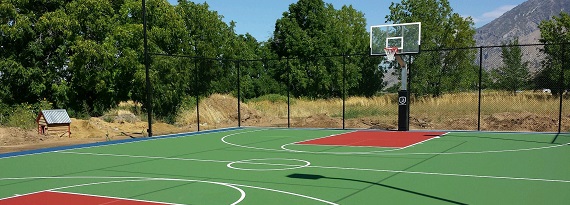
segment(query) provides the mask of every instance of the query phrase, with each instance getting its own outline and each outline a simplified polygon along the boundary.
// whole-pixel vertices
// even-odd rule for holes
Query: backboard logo
[[[406,105],[407,103],[407,98],[404,96],[402,96],[398,98],[399,105]]]

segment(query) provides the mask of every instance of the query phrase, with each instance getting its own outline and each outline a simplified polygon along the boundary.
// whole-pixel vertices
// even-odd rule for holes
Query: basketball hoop
[[[395,60],[395,55],[398,51],[398,47],[388,47],[384,48],[384,49],[386,56],[387,61],[388,61],[392,62],[391,61]]]

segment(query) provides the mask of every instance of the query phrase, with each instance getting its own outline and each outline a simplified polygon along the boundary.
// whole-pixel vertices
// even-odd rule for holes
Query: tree
[[[54,11],[65,5],[63,1],[52,1],[40,6],[35,2],[21,1],[2,1],[0,4],[0,83],[0,97],[6,103],[10,105],[36,101],[43,97],[49,97],[49,91],[50,85],[54,80],[56,69],[61,68],[63,58],[61,54],[65,54],[65,49],[59,47],[60,39],[68,37],[57,31],[69,20]],[[59,19],[56,21],[50,21],[54,19]],[[54,27],[45,26],[49,24]]]
[[[98,115],[115,106],[121,101],[132,100],[143,103],[146,108],[145,72],[143,50],[142,6],[138,0],[51,0],[45,1],[0,1],[0,82],[0,98],[3,104],[9,106],[25,103],[33,103],[45,98],[51,102],[55,102],[54,107],[67,109],[74,113]],[[199,56],[205,58],[200,60],[152,55],[151,60],[151,78],[153,87],[155,114],[159,117],[170,118],[184,99],[199,92],[204,95],[214,92],[230,93],[234,91],[237,78],[235,59],[247,58],[255,59],[259,51],[251,52],[261,47],[252,37],[238,37],[234,31],[235,23],[226,24],[222,20],[222,16],[210,10],[207,4],[196,4],[189,1],[181,1],[176,7],[171,5],[165,0],[146,0],[147,11],[149,50],[153,54],[195,56]],[[192,83],[199,81],[198,88]],[[272,79],[265,76],[259,79]],[[196,71],[200,71],[199,75],[195,75]]]
[[[560,16],[555,16],[550,20],[541,22],[539,26],[541,34],[540,42],[546,44],[544,48],[540,50],[546,54],[546,58],[541,62],[542,66],[535,78],[536,85],[542,88],[548,88],[552,90],[552,94],[556,95],[569,88],[570,84],[570,69],[567,69],[570,56],[570,14],[561,11]]]
[[[503,66],[492,71],[495,80],[495,84],[496,88],[510,91],[514,94],[516,94],[516,91],[524,88],[528,85],[530,76],[528,69],[528,62],[523,62],[522,60],[523,54],[522,56],[521,48],[518,44],[518,38],[516,38],[506,44],[502,49],[501,58],[502,58]]]
[[[71,19],[74,19],[77,26],[72,30],[74,38],[69,46],[70,50],[68,56],[68,64],[65,71],[69,73],[65,80],[68,86],[67,94],[69,101],[65,106],[78,110],[85,109],[92,115],[100,115],[108,109],[117,105],[120,100],[115,90],[117,81],[116,77],[119,71],[115,65],[115,60],[121,56],[115,55],[119,52],[113,43],[108,41],[108,37],[117,25],[117,17],[110,1],[88,0],[76,0],[67,4],[65,8]]]
[[[278,57],[291,59],[288,65],[282,66],[278,72],[279,80],[284,83],[289,83],[289,73],[291,77],[291,89],[294,95],[298,96],[321,97],[339,97],[343,92],[343,82],[346,82],[346,89],[359,93],[375,93],[379,90],[378,86],[367,87],[358,83],[365,82],[373,82],[362,79],[374,78],[381,79],[382,72],[374,72],[377,68],[374,60],[359,61],[354,58],[348,58],[347,55],[367,53],[368,47],[368,34],[366,30],[366,24],[363,13],[357,11],[350,6],[343,6],[340,10],[336,10],[332,4],[326,4],[321,0],[299,0],[298,2],[290,5],[288,11],[284,12],[282,17],[276,21],[274,34],[270,42],[272,51],[276,53]]]
[[[247,99],[269,94],[286,94],[286,84],[281,83],[276,79],[280,79],[276,72],[277,70],[277,66],[281,65],[279,60],[276,60],[276,56],[269,48],[267,44],[258,42],[254,37],[249,34],[239,35],[235,43],[243,50],[239,52],[237,58],[240,59],[239,64],[241,72],[240,75],[240,81],[242,97]]]
[[[471,47],[476,44],[473,38],[475,31],[473,27],[474,23],[470,17],[464,18],[454,12],[447,0],[404,0],[400,3],[392,3],[390,7],[390,14],[386,16],[387,22],[397,23],[422,22],[421,43],[421,50],[426,52],[414,57],[411,65],[412,73],[410,81],[411,87],[411,92],[418,95],[430,94],[434,96],[438,96],[445,92],[460,91],[464,90],[475,89],[477,85],[477,68],[473,64],[475,57],[475,50],[469,50],[434,51],[446,48],[454,48]]]

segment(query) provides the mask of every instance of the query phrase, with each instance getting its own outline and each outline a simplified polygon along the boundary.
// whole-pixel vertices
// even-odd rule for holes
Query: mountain
[[[475,40],[476,40],[478,46],[487,46],[502,45],[516,37],[519,37],[519,44],[526,44],[539,43],[540,33],[538,26],[543,20],[550,20],[553,16],[557,16],[562,12],[570,13],[570,0],[529,0],[512,9],[496,19],[476,30]]]

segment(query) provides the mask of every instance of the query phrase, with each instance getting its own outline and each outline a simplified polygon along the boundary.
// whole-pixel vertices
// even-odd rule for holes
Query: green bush
[[[35,110],[41,111],[42,110],[46,110],[53,109],[53,103],[52,103],[48,101],[44,98],[44,99],[34,105]]]
[[[8,115],[10,110],[8,105],[5,104],[0,101],[0,125],[4,125],[6,120],[7,120]]]
[[[25,104],[18,105],[13,107],[9,113],[6,120],[5,125],[9,127],[17,127],[25,129],[30,129],[35,127],[35,118],[37,117],[37,113],[34,112],[34,106],[24,103]]]

